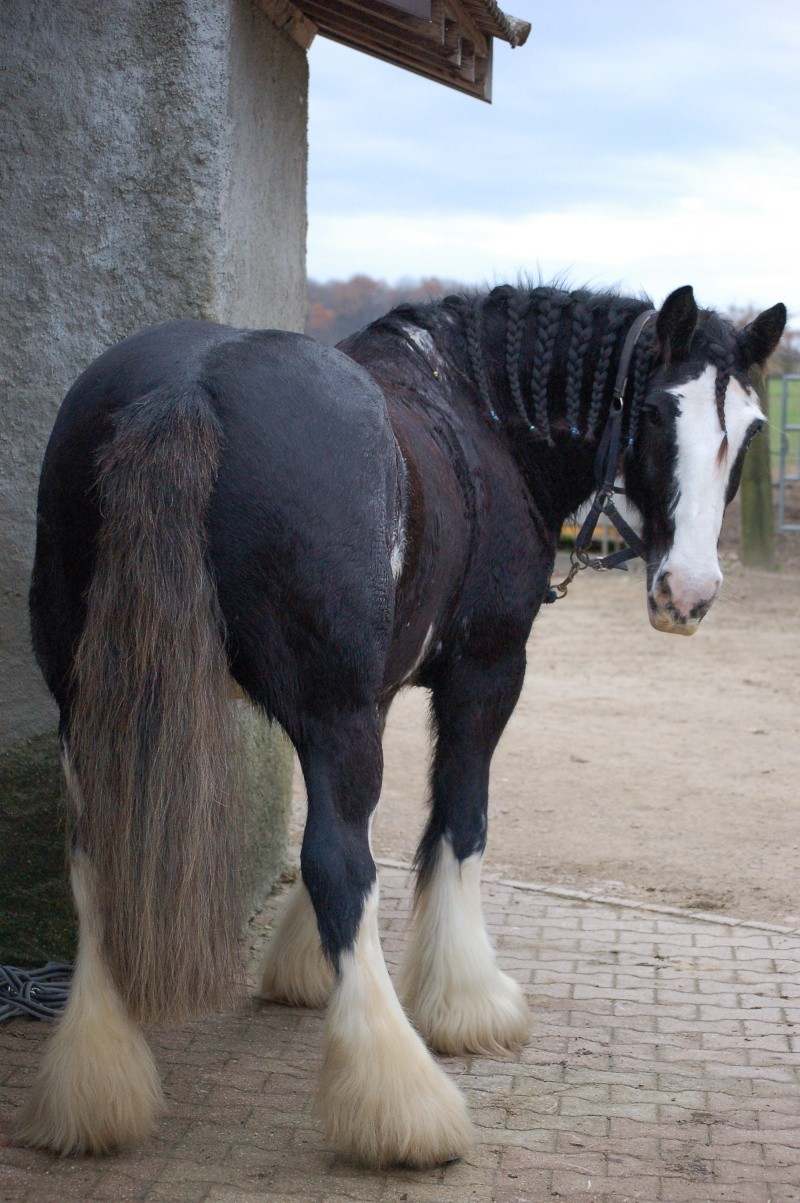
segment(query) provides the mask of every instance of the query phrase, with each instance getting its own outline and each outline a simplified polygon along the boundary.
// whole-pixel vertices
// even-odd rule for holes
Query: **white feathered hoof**
[[[15,1134],[23,1143],[62,1154],[81,1153],[106,1154],[145,1140],[164,1105],[158,1073],[149,1048],[140,1029],[130,1019],[103,961],[98,934],[98,920],[92,901],[91,866],[83,853],[74,853],[72,868],[72,886],[80,923],[79,948],[67,1006],[45,1048],[43,1062],[29,1098],[17,1122]]]
[[[517,1049],[525,1043],[530,1032],[531,1014],[520,985],[492,965],[492,972],[467,982],[443,984],[438,982],[416,982],[416,988],[407,988],[402,997],[417,1029],[430,1047],[443,1054],[454,1055],[466,1053],[500,1055]]]
[[[164,1105],[157,1069],[142,1033],[131,1024],[110,985],[106,990],[102,982],[95,998],[87,998],[89,982],[76,983],[66,1011],[46,1049],[43,1062],[30,1097],[17,1123],[15,1134],[23,1143],[62,1154],[104,1154],[120,1150],[146,1139]]]
[[[437,1065],[398,1007],[403,1022],[388,1024],[385,1015],[355,1014],[334,994],[321,1076],[319,1103],[326,1137],[336,1150],[357,1163],[377,1168],[401,1164],[421,1169],[447,1163],[463,1155],[474,1138],[465,1102],[455,1085]]]
[[[258,996],[265,1000],[289,1005],[316,1008],[325,1007],[330,997],[334,980],[333,970],[323,953],[315,915],[309,894],[301,880],[293,888],[270,942],[263,968]]]
[[[385,967],[377,936],[377,889],[365,905],[365,915],[355,948],[341,957],[339,977],[326,1016],[326,1037],[319,1096],[319,1105],[327,1138],[338,1151],[355,1162],[372,1167],[403,1165],[420,1168],[447,1163],[463,1155],[474,1139],[465,1101],[457,1088],[437,1064],[404,1015]]]
[[[443,839],[435,866],[416,898],[411,939],[401,971],[400,995],[418,1030],[432,1048],[446,1054],[479,1053],[497,1055],[520,1047],[527,1039],[532,1018],[521,987],[498,968],[483,919],[480,898],[480,856],[476,854],[459,863],[448,841]]]

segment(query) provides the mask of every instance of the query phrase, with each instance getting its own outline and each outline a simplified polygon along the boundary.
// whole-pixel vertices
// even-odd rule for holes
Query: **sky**
[[[318,37],[310,49],[308,272],[315,280],[346,279],[359,271],[390,282],[434,276],[470,283],[498,284],[525,275],[648,293],[657,303],[673,288],[691,282],[702,305],[766,307],[782,299],[800,325],[800,1],[791,0],[507,0],[500,7],[533,23],[527,44],[515,50],[495,41],[493,101],[490,105]]]

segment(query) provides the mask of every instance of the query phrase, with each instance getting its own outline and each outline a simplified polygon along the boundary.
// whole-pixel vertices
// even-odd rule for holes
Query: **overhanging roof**
[[[491,100],[493,40],[498,38],[514,47],[524,44],[530,31],[530,23],[506,15],[493,0],[290,0],[258,0],[276,24],[307,48],[316,33],[487,101]]]

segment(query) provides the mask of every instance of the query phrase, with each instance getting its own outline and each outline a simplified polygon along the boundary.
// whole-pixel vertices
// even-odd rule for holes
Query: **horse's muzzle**
[[[722,578],[718,569],[702,582],[683,583],[670,571],[661,571],[655,578],[648,591],[648,608],[650,623],[657,630],[668,633],[693,635],[716,598]]]

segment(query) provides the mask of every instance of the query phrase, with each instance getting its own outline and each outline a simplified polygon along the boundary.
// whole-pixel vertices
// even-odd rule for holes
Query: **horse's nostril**
[[[665,600],[671,599],[672,593],[670,583],[670,572],[664,571],[657,576],[655,584],[655,592],[660,595]]]
[[[690,612],[689,618],[698,620],[698,621],[704,617],[710,609],[716,595],[716,591],[715,594],[711,597],[695,605]]]

